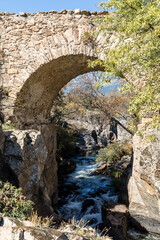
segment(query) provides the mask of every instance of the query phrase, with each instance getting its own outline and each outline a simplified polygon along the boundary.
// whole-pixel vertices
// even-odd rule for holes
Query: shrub
[[[123,155],[131,155],[132,153],[132,144],[125,141],[125,143],[124,141],[121,145],[123,153]]]
[[[5,183],[4,184],[1,180],[0,183],[0,212],[4,214],[5,214],[5,216],[13,217],[17,218],[21,220],[26,220],[31,213],[33,206],[33,202],[29,200],[26,200],[26,197],[22,195],[22,191],[21,188],[16,188],[16,187],[11,185],[9,182]]]
[[[114,143],[113,143],[107,146],[107,147],[100,150],[98,156],[96,160],[98,162],[107,162],[108,164],[115,163],[120,160],[122,156],[126,155],[130,155],[132,150],[132,145],[127,143],[120,143],[116,142]]]
[[[2,125],[2,129],[5,130],[15,129],[16,127],[14,123],[9,123],[11,124],[5,123]]]
[[[32,210],[31,214],[28,219],[34,226],[50,227],[53,225],[53,219],[52,215],[51,217],[45,217],[45,218],[41,216],[38,216],[37,212],[33,211]]]

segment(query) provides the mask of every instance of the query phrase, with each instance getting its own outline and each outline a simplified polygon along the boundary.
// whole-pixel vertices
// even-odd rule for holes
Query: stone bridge
[[[60,12],[52,11],[48,12],[28,13],[29,14],[21,13],[18,15],[11,13],[0,13],[0,33],[1,37],[0,48],[0,80],[1,88],[4,92],[5,98],[2,102],[2,110],[6,119],[15,114],[16,119],[23,124],[30,124],[38,122],[43,122],[49,119],[50,111],[54,100],[57,94],[62,87],[77,76],[91,71],[100,70],[99,68],[93,69],[88,68],[88,60],[97,58],[95,47],[102,44],[104,40],[101,36],[93,41],[82,41],[83,38],[95,28],[95,18],[99,15],[103,15],[107,12],[95,12],[91,13],[87,11],[79,11],[81,10],[70,11],[64,10]]]
[[[0,137],[1,142],[0,149],[0,153],[5,150],[9,152],[4,152],[4,160],[10,167],[16,176],[17,180],[25,195],[36,203],[37,209],[42,210],[44,215],[49,215],[54,212],[52,208],[57,201],[57,165],[55,156],[56,146],[56,139],[54,125],[49,124],[50,112],[54,99],[61,88],[71,80],[77,76],[88,72],[102,69],[98,68],[92,69],[88,68],[88,59],[103,58],[103,53],[96,54],[96,46],[103,50],[104,42],[104,38],[101,36],[93,40],[89,35],[92,30],[96,28],[95,21],[98,14],[106,14],[106,12],[95,12],[91,13],[87,11],[68,11],[64,10],[60,12],[40,12],[35,14],[27,13],[29,14],[21,13],[18,15],[11,13],[0,13],[0,90],[5,98],[2,99],[1,106],[6,119],[12,119],[11,116],[15,116],[20,125],[18,126],[23,128],[26,123],[30,129],[35,124],[41,125],[34,130],[26,130],[22,131],[16,130],[6,132],[7,136]],[[159,225],[160,219],[160,163],[159,159],[160,153],[159,145],[160,137],[160,132],[156,132],[157,140],[151,144],[146,142],[138,136],[134,137],[133,141],[134,157],[132,174],[128,184],[129,206],[130,212],[133,216],[138,215],[137,221],[142,222],[142,225],[152,232],[160,233]],[[16,159],[16,147],[18,146],[17,154],[19,154]],[[83,36],[90,38],[84,39]],[[8,139],[7,144],[5,139]]]

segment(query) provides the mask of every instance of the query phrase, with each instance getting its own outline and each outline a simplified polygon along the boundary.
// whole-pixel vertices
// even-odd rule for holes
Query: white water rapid
[[[62,191],[62,195],[59,200],[62,204],[58,207],[58,214],[69,219],[73,219],[78,220],[83,219],[85,223],[87,223],[93,227],[102,222],[101,215],[101,207],[105,201],[113,201],[118,202],[118,197],[115,193],[114,189],[112,185],[112,178],[108,176],[104,176],[100,175],[98,176],[91,174],[96,170],[98,165],[95,161],[97,155],[90,155],[92,156],[80,157],[73,158],[76,162],[76,168],[74,172],[66,176],[64,180],[64,185]],[[149,235],[145,235],[135,231],[130,230],[128,240],[160,240],[160,236],[156,236],[148,234]]]

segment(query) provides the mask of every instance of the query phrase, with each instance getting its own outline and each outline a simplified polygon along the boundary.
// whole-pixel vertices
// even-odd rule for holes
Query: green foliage
[[[147,135],[145,138],[146,142],[149,142],[147,143],[152,142],[153,142],[159,139],[158,138],[155,134],[151,134],[153,135]]]
[[[150,135],[145,132],[146,131],[140,130],[142,131],[138,130],[136,134],[146,141],[148,143],[154,142],[154,141],[158,140],[158,136],[157,136],[154,134],[150,134]]]
[[[132,150],[132,146],[131,145],[126,143],[122,144],[116,142],[114,143],[113,143],[107,146],[107,147],[100,150],[98,156],[96,160],[98,162],[105,162],[109,164],[113,163],[113,164],[120,160],[123,155],[130,155]]]
[[[121,145],[123,155],[131,155],[132,153],[132,148],[133,150],[132,145],[132,144],[127,142],[127,141],[122,142],[124,143],[120,143],[120,147]]]
[[[122,173],[122,171],[118,170],[116,170],[113,168],[112,167],[110,175],[115,178],[118,179],[121,177]]]
[[[62,127],[63,126],[58,126],[56,127],[57,133],[57,153],[56,151],[57,160],[63,160],[63,158],[68,158],[66,157],[73,156],[75,154],[76,148],[76,137],[73,135],[75,134],[74,130]]]
[[[31,213],[33,205],[33,202],[29,200],[26,200],[25,196],[22,195],[22,193],[21,189],[11,185],[9,182],[5,183],[4,184],[1,180],[0,183],[0,212],[6,215],[7,216],[17,218],[22,220],[26,220]]]
[[[97,162],[106,162],[111,163],[111,162],[115,163],[118,159],[119,161],[122,155],[122,150],[120,146],[116,143],[112,143],[114,144],[111,144],[107,147],[103,149],[100,150],[98,155]]]
[[[16,127],[15,123],[9,123],[11,124],[5,123],[2,125],[2,129],[5,130],[15,129]]]
[[[129,107],[129,111],[132,116],[141,120],[142,116],[146,115],[147,113],[151,112],[153,117],[150,127],[160,128],[160,117],[159,113],[160,107],[160,4],[159,0],[109,0],[101,3],[100,5],[103,9],[112,11],[103,18],[98,18],[98,29],[96,34],[106,36],[106,46],[113,46],[108,48],[104,47],[104,53],[105,57],[103,61],[99,59],[90,63],[93,67],[97,65],[103,66],[105,68],[106,76],[106,82],[111,82],[110,73],[112,73],[114,77],[118,76],[124,79],[126,83],[122,87],[123,92],[127,92],[131,93]],[[137,124],[137,121],[133,121],[132,124]]]
[[[142,131],[138,130],[136,134],[142,138],[144,138],[145,133],[143,132],[145,131]]]
[[[95,38],[92,32],[84,32],[84,33],[81,39],[84,44],[89,45],[87,44],[94,45],[95,43]]]

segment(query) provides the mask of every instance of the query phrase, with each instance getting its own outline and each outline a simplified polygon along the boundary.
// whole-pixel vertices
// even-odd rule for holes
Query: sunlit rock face
[[[133,146],[134,154],[132,175],[129,181],[128,189],[129,197],[129,209],[132,216],[136,218],[146,229],[152,232],[159,233],[160,235],[160,227],[159,229],[160,223],[160,132],[155,130],[149,130],[148,128],[147,133],[149,135],[154,136],[155,140],[153,141],[149,141],[142,139],[139,135],[135,135],[133,139]]]
[[[21,187],[24,195],[35,202],[35,207],[40,215],[50,215],[53,211],[53,207],[57,200],[57,163],[55,158],[56,144],[56,138],[54,124],[40,126],[42,131],[34,130],[13,130],[4,132],[5,137],[3,145],[4,145],[3,151],[4,157],[4,163],[9,166],[11,170],[17,178],[19,186]]]

